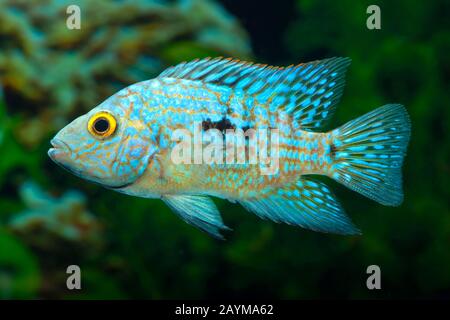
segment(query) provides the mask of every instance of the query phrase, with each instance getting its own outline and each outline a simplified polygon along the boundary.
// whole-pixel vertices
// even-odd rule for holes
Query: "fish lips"
[[[48,150],[48,155],[52,161],[64,169],[72,173],[72,174],[79,175],[80,173],[73,169],[69,166],[66,164],[67,160],[71,155],[71,150],[69,146],[63,141],[55,138],[50,141],[51,146],[53,147]]]
[[[64,157],[70,156],[70,148],[66,143],[61,140],[55,138],[50,141],[51,146],[53,147],[48,150],[48,154],[51,159],[55,162],[59,164],[60,160]]]

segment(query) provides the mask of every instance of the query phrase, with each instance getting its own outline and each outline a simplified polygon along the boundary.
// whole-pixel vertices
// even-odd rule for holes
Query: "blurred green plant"
[[[37,295],[41,279],[38,264],[32,252],[19,241],[9,234],[4,228],[0,228],[0,299],[9,299],[13,298],[18,299],[26,299],[35,298]]]

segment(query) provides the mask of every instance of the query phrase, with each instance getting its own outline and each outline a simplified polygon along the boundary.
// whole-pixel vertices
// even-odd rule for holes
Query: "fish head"
[[[53,148],[49,149],[48,154],[51,159],[59,165],[77,176],[102,185],[109,188],[120,188],[131,185],[145,172],[150,158],[155,152],[156,148],[151,142],[151,135],[149,130],[139,118],[132,100],[121,94],[116,94],[86,114],[79,117],[58,132],[51,142]]]

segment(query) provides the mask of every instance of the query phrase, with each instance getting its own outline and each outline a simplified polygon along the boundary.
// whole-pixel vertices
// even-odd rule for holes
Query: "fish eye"
[[[88,126],[88,130],[94,137],[102,139],[106,138],[112,135],[115,131],[117,126],[117,122],[115,118],[108,112],[103,111],[94,115],[89,119]]]

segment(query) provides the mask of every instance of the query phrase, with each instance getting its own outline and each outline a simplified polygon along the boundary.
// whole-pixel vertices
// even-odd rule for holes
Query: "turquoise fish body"
[[[351,61],[346,58],[334,58],[283,68],[260,65],[228,59],[217,58],[198,60],[171,67],[154,79],[134,84],[120,91],[86,114],[78,118],[59,132],[52,141],[54,148],[49,150],[50,158],[76,175],[122,193],[141,197],[162,199],[185,221],[219,238],[221,229],[227,229],[216,207],[208,196],[218,197],[242,204],[246,209],[265,219],[291,224],[318,231],[345,234],[359,233],[327,186],[309,175],[325,175],[368,197],[386,205],[399,205],[403,198],[401,183],[401,168],[410,134],[409,118],[402,105],[385,105],[336,129],[328,131],[321,131],[332,115],[343,90],[345,71]],[[262,172],[263,164],[246,161],[227,161],[227,157],[238,152],[226,144],[234,141],[225,134],[238,131],[243,132],[277,132],[276,170],[268,174]],[[205,137],[211,132],[222,135],[223,141],[214,154],[223,161],[205,161],[204,155],[187,157],[190,161],[174,161],[175,150],[189,150],[180,148],[180,140],[173,137],[178,131],[202,138],[190,150],[207,150],[210,143]],[[247,137],[236,144],[248,155],[257,141]],[[262,156],[259,148],[255,156]],[[108,131],[96,130],[108,127]]]

